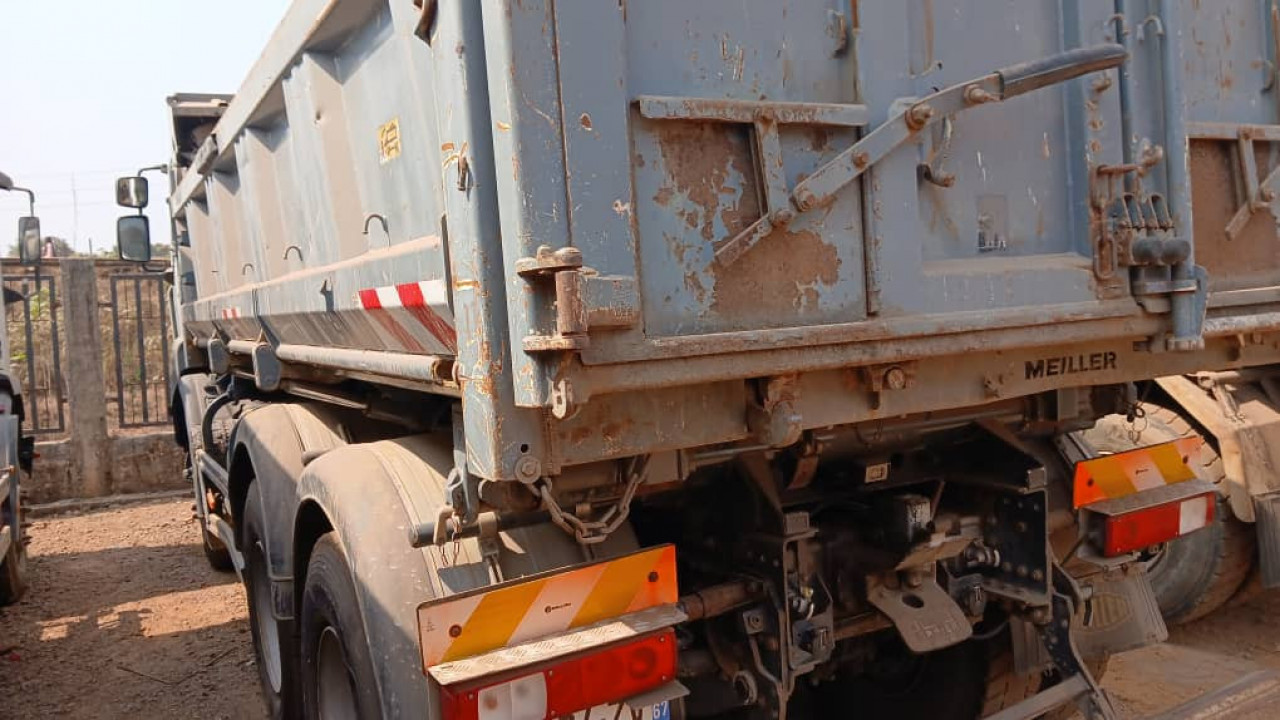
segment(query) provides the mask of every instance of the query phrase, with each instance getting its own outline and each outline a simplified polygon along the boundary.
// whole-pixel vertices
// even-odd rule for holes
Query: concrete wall
[[[62,258],[52,270],[59,273],[61,314],[68,342],[63,354],[68,438],[38,443],[33,477],[24,484],[28,501],[34,503],[183,487],[184,455],[172,441],[172,432],[168,425],[140,431],[110,431],[107,415],[107,386],[103,371],[104,339],[99,316],[101,268],[96,268],[94,259]]]
[[[79,449],[68,439],[37,443],[34,476],[23,484],[26,502],[33,504],[69,499],[183,488],[188,487],[183,479],[184,455],[173,441],[171,432],[150,432],[142,434],[110,436],[99,450],[104,455],[94,464],[104,470],[102,479],[92,490],[86,485],[85,466]]]

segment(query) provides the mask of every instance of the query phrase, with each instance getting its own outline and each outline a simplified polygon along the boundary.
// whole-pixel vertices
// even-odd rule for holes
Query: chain
[[[622,495],[615,504],[608,508],[596,521],[585,521],[570,513],[565,512],[554,497],[553,487],[550,478],[541,478],[534,487],[555,524],[574,536],[580,544],[588,545],[602,543],[629,517],[630,505],[638,488],[644,481],[649,460],[649,456],[641,456],[633,459],[627,472],[628,480]]]
[[[1126,415],[1127,425],[1127,435],[1130,441],[1136,445],[1140,443],[1142,435],[1149,426],[1149,421],[1147,417],[1145,409],[1141,401],[1132,404]]]
[[[442,567],[450,567],[456,565],[460,552],[461,542],[459,536],[461,529],[461,520],[459,515],[455,512],[447,521],[452,541],[452,545],[451,550],[452,554],[451,558],[446,555],[446,551],[442,545],[437,545],[436,549],[440,557],[440,563]]]

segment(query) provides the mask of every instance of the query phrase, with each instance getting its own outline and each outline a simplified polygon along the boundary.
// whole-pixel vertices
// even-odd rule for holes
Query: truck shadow
[[[264,713],[259,696],[243,589],[234,573],[219,573],[208,567],[196,536],[190,544],[109,548],[81,553],[34,554],[29,561],[30,590],[21,603],[0,610],[0,693],[16,700],[12,717],[121,717],[162,718],[209,717],[199,698],[218,702],[221,717],[263,718]]]

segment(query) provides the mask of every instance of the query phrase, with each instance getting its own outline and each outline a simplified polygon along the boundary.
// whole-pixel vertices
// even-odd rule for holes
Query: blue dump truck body
[[[1158,543],[1211,522],[1217,497],[1195,460],[1141,449],[1103,469],[1078,432],[1103,415],[1140,406],[1133,382],[1206,368],[1237,368],[1280,360],[1280,267],[1271,212],[1279,126],[1272,2],[849,2],[297,0],[236,96],[175,96],[171,210],[176,242],[180,380],[173,393],[178,441],[189,449],[209,557],[246,577],[268,705],[284,715],[330,707],[365,715],[502,718],[572,715],[625,706],[660,713],[822,716],[860,702],[872,716],[1030,716],[1070,700],[1098,718],[1113,712],[1092,671],[1099,658],[1164,637],[1135,539]],[[1163,536],[1151,510],[1188,516]],[[890,693],[906,677],[922,677],[930,692]],[[1093,613],[1105,596],[1124,612]]]

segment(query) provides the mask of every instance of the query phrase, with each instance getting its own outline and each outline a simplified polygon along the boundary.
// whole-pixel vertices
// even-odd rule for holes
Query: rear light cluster
[[[540,720],[565,716],[600,705],[616,703],[654,689],[675,679],[677,654],[674,632],[669,629],[655,634],[616,644],[597,651],[569,658],[544,668],[498,681],[488,679],[442,688],[443,720]]]
[[[1216,505],[1214,493],[1205,493],[1174,502],[1154,506],[1108,517],[1103,522],[1103,555],[1113,557],[1160,544],[1209,526],[1214,521]]]

